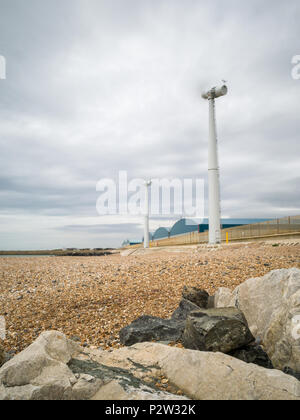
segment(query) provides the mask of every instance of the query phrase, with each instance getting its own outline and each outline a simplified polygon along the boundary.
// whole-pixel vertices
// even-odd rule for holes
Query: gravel
[[[180,303],[183,286],[192,286],[205,289],[212,296],[219,287],[234,288],[250,277],[262,276],[274,269],[300,267],[300,244],[283,244],[279,247],[275,247],[270,244],[254,244],[228,246],[213,250],[202,247],[197,250],[189,249],[179,253],[157,252],[147,255],[123,257],[116,255],[98,257],[0,258],[0,316],[5,316],[7,328],[7,337],[3,344],[6,351],[19,352],[29,345],[45,330],[58,330],[70,337],[75,337],[83,345],[106,349],[120,347],[118,332],[141,315],[150,315],[168,319]]]

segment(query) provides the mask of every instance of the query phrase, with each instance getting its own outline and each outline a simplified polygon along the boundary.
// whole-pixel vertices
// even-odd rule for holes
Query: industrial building
[[[154,232],[153,236],[153,240],[157,240],[167,238],[170,236],[170,228],[163,227],[160,227]]]
[[[142,242],[142,240],[130,240],[129,239],[125,240],[122,244],[122,247],[132,246],[141,244]]]
[[[152,234],[150,234],[150,241],[158,241],[164,239],[187,234],[187,233],[196,232],[201,233],[209,231],[209,222],[206,217],[200,225],[191,219],[182,218],[175,223],[172,227],[160,227]],[[264,222],[271,219],[223,219],[221,222],[221,228],[226,229],[239,226],[247,225]],[[141,244],[143,241],[143,239],[139,240],[127,240],[123,242],[122,247]]]

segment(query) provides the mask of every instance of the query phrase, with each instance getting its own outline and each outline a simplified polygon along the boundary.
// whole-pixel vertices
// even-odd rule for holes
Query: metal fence
[[[228,234],[228,241],[240,241],[269,238],[291,237],[298,234],[300,235],[300,216],[292,216],[279,219],[274,219],[269,221],[252,224],[233,227],[232,228],[222,229],[221,233],[222,235],[222,241],[226,242]],[[180,245],[188,245],[199,244],[208,242],[208,231],[202,233],[194,232],[162,239],[151,242],[150,246],[153,247]]]

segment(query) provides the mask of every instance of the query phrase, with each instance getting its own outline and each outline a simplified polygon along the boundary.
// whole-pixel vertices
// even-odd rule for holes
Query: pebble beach
[[[249,278],[262,276],[275,269],[300,267],[300,242],[292,243],[271,244],[265,243],[240,244],[213,249],[203,247],[196,249],[183,249],[178,252],[161,251],[143,255],[123,257],[119,254],[100,257],[72,257],[0,258],[0,315],[5,317],[7,332],[3,344],[6,351],[13,353],[18,353],[34,341],[43,331],[52,330],[60,331],[84,346],[107,349],[120,347],[118,334],[121,329],[143,314],[168,318],[177,307],[181,297],[182,290],[185,285],[206,289],[211,296],[221,287],[234,288]]]

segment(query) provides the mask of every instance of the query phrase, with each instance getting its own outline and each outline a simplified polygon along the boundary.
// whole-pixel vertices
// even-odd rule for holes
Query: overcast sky
[[[123,217],[98,217],[96,210],[96,182],[102,178],[116,178],[119,170],[127,170],[129,177],[192,177],[207,178],[208,103],[200,98],[202,90],[228,79],[229,94],[217,101],[217,113],[222,193],[222,214],[227,217],[253,217],[266,218],[300,214],[300,80],[292,79],[292,56],[300,54],[300,0],[244,1],[154,0],[0,0],[0,54],[7,60],[7,80],[0,80],[0,249],[43,249],[62,247],[100,247],[117,246],[127,237],[134,238],[143,236],[140,220]],[[155,219],[151,226],[152,230],[163,223]]]

